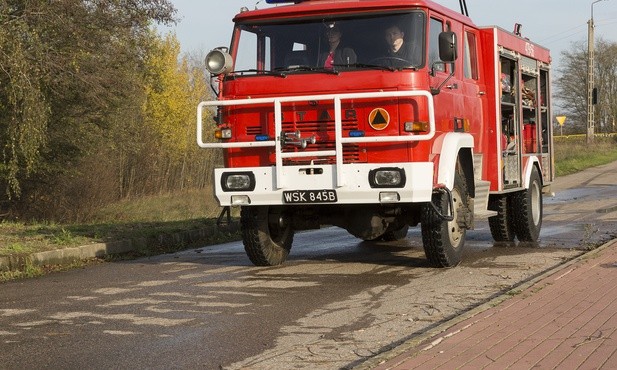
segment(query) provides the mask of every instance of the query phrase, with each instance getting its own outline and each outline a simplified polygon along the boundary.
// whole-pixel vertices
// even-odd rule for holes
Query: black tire
[[[514,231],[519,241],[524,242],[537,242],[542,224],[543,211],[542,186],[542,181],[538,169],[534,165],[530,177],[529,188],[523,191],[512,194],[512,203],[513,225]]]
[[[515,234],[514,230],[511,205],[508,195],[496,195],[494,196],[490,196],[489,203],[489,209],[498,212],[497,216],[488,217],[489,225],[492,237],[497,242],[513,242],[515,238]]]
[[[449,268],[457,266],[461,262],[466,234],[466,220],[469,216],[469,195],[467,189],[466,182],[464,177],[457,168],[455,175],[453,188],[451,191],[454,209],[454,220],[446,222],[441,219],[431,205],[428,204],[422,207],[421,229],[424,249],[427,258],[432,266]],[[439,193],[433,194],[433,203],[439,207],[444,215],[450,214],[449,205],[446,195]]]
[[[260,206],[242,207],[241,212],[241,225],[244,247],[247,254],[252,263],[258,266],[273,266],[282,264],[287,258],[293,241],[294,232],[289,221],[283,211],[282,207]]]
[[[406,225],[396,230],[391,231],[387,231],[381,238],[382,240],[387,241],[396,241],[405,239],[407,235],[410,226]]]

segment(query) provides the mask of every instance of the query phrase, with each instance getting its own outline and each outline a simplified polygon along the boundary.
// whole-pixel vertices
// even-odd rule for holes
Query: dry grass
[[[121,221],[124,222],[159,222],[180,221],[189,219],[206,218],[213,218],[218,216],[220,209],[213,195],[211,187],[206,189],[192,190],[175,194],[169,194],[158,196],[149,196],[137,199],[127,200],[112,204],[100,210],[95,214],[94,219],[101,222]]]
[[[94,222],[83,224],[69,224],[4,222],[0,223],[0,256],[21,255],[50,250],[73,247],[93,243],[153,236],[201,228],[214,225],[220,209],[212,195],[212,190],[193,190],[181,193],[146,197],[134,200],[128,200],[116,203],[102,209],[96,214]],[[218,241],[214,237],[213,242]]]
[[[561,136],[555,138],[555,152],[556,176],[562,176],[580,171],[584,169],[612,162],[617,160],[617,136],[612,136],[596,137],[595,142],[591,145],[587,145],[585,135],[573,135],[571,136]]]

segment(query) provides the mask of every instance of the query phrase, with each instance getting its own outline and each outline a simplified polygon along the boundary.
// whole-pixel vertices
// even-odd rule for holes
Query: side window
[[[477,51],[476,36],[473,32],[465,31],[464,60],[464,74],[465,78],[477,80],[479,78],[478,73],[478,62]]]
[[[235,60],[234,70],[238,71],[243,70],[267,70],[271,69],[272,45],[272,41],[270,37],[264,36],[259,36],[255,33],[242,31]]]
[[[238,51],[235,60],[234,70],[241,70],[258,69],[258,41],[256,33],[242,31],[241,34],[238,47]]]
[[[430,22],[429,47],[429,52],[428,57],[429,63],[429,67],[431,67],[435,61],[440,61],[439,56],[439,35],[443,30],[443,23],[440,19],[431,18]],[[445,71],[445,67],[442,63],[435,66],[435,70],[440,71]]]
[[[272,51],[271,42],[271,38],[265,36],[258,39],[258,70],[271,70],[271,59]]]

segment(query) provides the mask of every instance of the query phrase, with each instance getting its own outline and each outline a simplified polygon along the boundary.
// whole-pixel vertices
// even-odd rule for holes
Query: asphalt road
[[[327,369],[351,367],[392,346],[467,310],[556,265],[581,254],[585,250],[617,235],[617,163],[559,179],[554,187],[557,196],[545,199],[544,223],[539,245],[494,246],[486,222],[469,232],[463,265],[447,270],[429,268],[422,250],[419,229],[412,229],[405,241],[389,243],[364,243],[335,228],[297,234],[288,263],[280,267],[260,268],[250,265],[240,242],[232,243],[133,261],[107,263],[33,279],[0,284],[0,369],[81,368],[198,368],[202,369],[235,368],[296,368]]]

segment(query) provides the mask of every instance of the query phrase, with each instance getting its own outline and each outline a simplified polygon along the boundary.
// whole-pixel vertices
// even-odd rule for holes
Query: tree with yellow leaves
[[[144,123],[145,128],[151,129],[156,141],[160,174],[158,190],[163,191],[182,189],[198,180],[194,178],[204,173],[204,165],[203,156],[207,154],[197,150],[195,142],[195,113],[197,104],[209,95],[203,70],[191,64],[187,56],[180,56],[180,44],[174,34],[169,34],[164,37],[154,37],[146,61],[145,69],[146,73],[146,100],[143,107]]]

